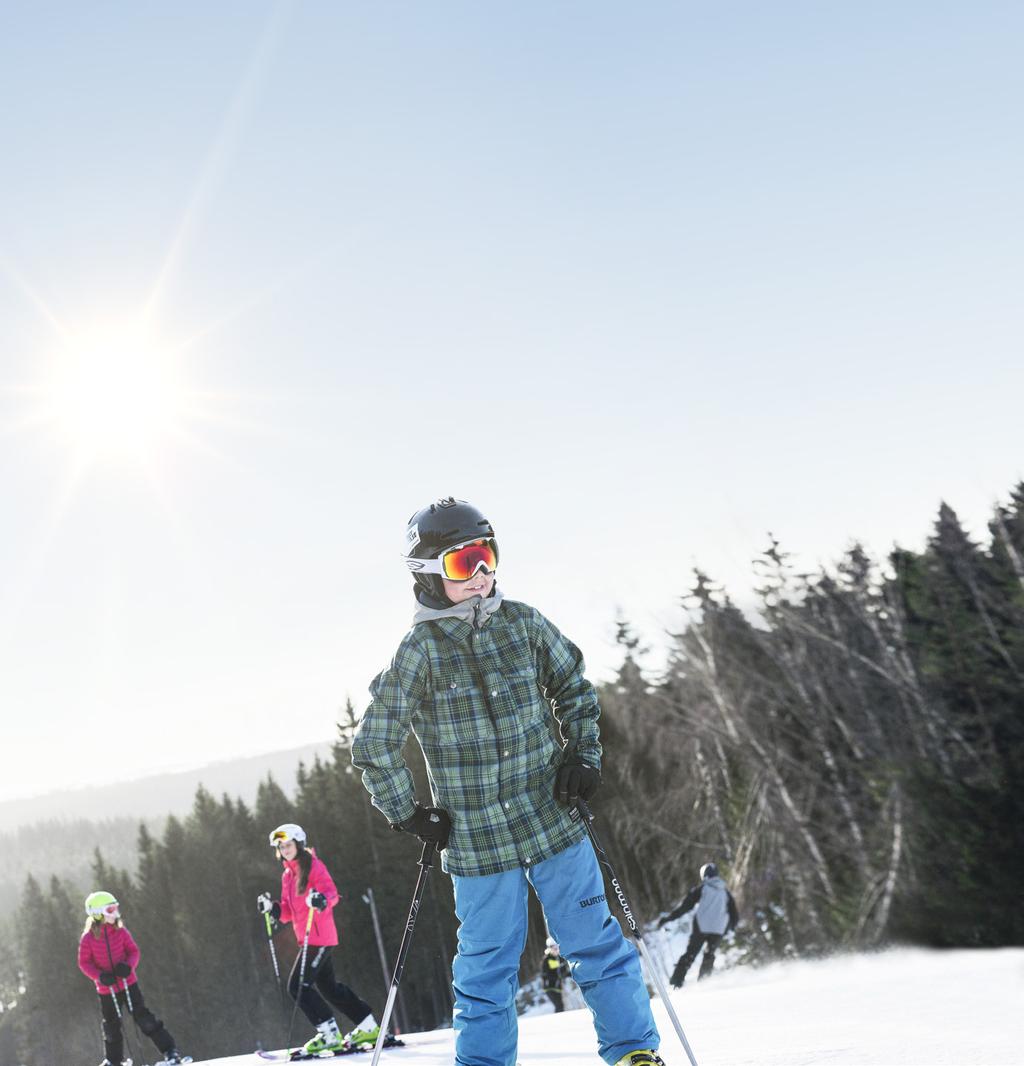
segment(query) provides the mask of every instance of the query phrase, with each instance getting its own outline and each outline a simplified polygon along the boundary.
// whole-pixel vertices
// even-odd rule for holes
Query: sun
[[[51,374],[41,389],[44,417],[81,458],[88,460],[133,461],[146,458],[174,432],[186,413],[187,395],[179,362],[172,347],[164,344],[143,324],[136,322],[108,323],[71,336],[54,355]]]

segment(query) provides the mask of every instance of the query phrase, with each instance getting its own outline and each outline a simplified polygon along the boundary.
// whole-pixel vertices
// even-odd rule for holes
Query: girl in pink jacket
[[[106,1057],[101,1066],[118,1066],[131,1060],[124,1060],[123,1018],[126,1012],[132,1015],[139,1029],[151,1039],[164,1056],[160,1066],[190,1062],[191,1058],[181,1056],[163,1023],[146,1005],[136,975],[140,954],[137,944],[121,920],[118,901],[109,892],[97,891],[87,897],[85,907],[88,917],[78,948],[78,965],[83,974],[92,980],[99,995]]]
[[[306,835],[301,826],[289,822],[270,832],[269,840],[283,866],[280,899],[275,902],[267,892],[258,897],[258,909],[282,922],[291,922],[297,941],[305,948],[296,957],[288,983],[289,991],[318,1033],[303,1046],[303,1052],[311,1055],[326,1051],[337,1051],[349,1044],[373,1045],[379,1034],[379,1026],[369,1006],[352,990],[336,979],[330,949],[339,943],[333,912],[340,896],[326,866],[306,844]],[[355,1022],[355,1028],[343,1038],[328,1002]],[[300,985],[303,955],[306,963]]]

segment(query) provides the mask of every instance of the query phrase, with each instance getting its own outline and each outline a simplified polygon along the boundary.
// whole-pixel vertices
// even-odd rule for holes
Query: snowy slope
[[[902,949],[874,955],[843,956],[824,961],[783,963],[760,969],[735,969],[673,994],[673,1001],[700,1066],[989,1066],[1024,1065],[1024,949],[936,952]],[[559,1015],[537,1015],[521,1019],[519,1059],[524,1066],[558,1063],[600,1066],[588,1012],[576,1010]],[[386,1066],[453,1066],[453,1032],[443,1030],[406,1037],[409,1046],[384,1053]],[[662,1054],[668,1066],[686,1066],[686,1059],[660,1002],[654,1006],[662,1037]],[[259,1061],[255,1055],[209,1060],[205,1066],[252,1066]],[[370,1055],[335,1061],[369,1066]]]

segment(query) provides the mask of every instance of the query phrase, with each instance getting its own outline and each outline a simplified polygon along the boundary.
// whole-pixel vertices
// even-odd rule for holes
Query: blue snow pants
[[[589,841],[585,839],[533,867],[482,876],[453,876],[456,913],[460,923],[457,954],[453,964],[455,1002],[456,1066],[515,1066],[518,1038],[515,999],[518,988],[518,970],[527,935],[528,883],[532,885],[544,909],[550,933],[571,965],[572,973],[593,1016],[600,1057],[610,1065],[632,1049],[659,1048],[659,1039],[635,947],[624,936],[608,908],[601,871]]]

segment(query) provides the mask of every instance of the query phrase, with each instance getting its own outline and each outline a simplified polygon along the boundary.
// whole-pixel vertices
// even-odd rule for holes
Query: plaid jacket
[[[598,740],[599,705],[593,686],[585,679],[582,655],[537,609],[507,599],[488,617],[478,611],[474,622],[443,616],[416,624],[403,640],[390,666],[370,686],[372,698],[353,741],[352,757],[375,804],[394,824],[408,818],[415,810],[414,784],[401,752],[411,728],[425,756],[434,803],[448,811],[453,824],[449,844],[442,854],[443,869],[460,876],[485,875],[535,864],[573,845],[586,831],[553,796],[561,752],[552,727],[552,711],[559,724],[562,740],[575,743],[579,756],[599,768],[602,749]]]

